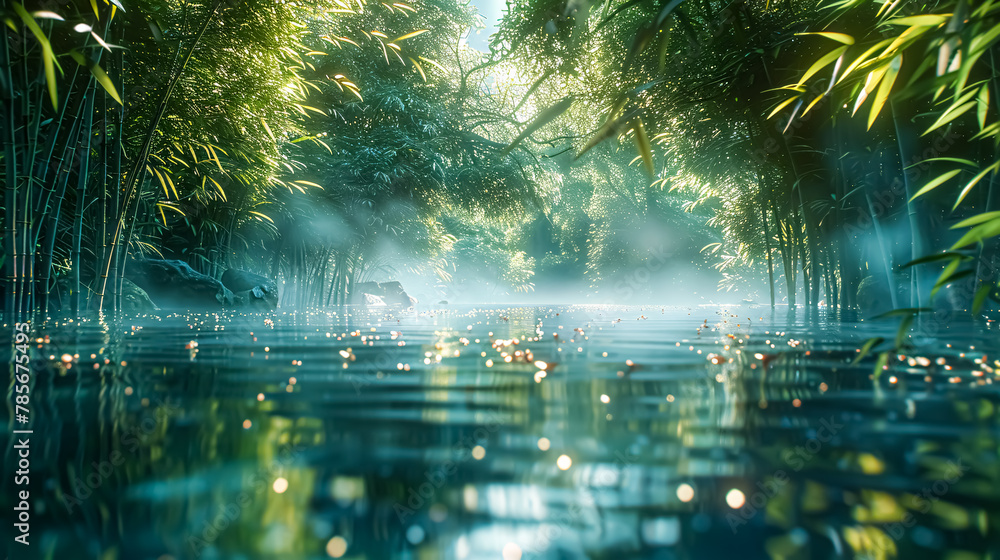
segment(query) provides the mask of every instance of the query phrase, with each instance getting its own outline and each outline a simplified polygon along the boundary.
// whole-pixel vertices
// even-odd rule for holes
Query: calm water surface
[[[917,349],[893,356],[887,370],[873,377],[874,358],[851,364],[865,338],[894,335],[894,323],[771,314],[769,308],[697,308],[519,307],[400,313],[353,311],[242,316],[207,314],[35,328],[33,342],[30,547],[12,543],[16,455],[12,406],[7,407],[0,503],[9,558],[182,559],[412,558],[416,559],[751,558],[996,558],[1000,552],[1000,474],[996,329],[930,317],[916,328]]]

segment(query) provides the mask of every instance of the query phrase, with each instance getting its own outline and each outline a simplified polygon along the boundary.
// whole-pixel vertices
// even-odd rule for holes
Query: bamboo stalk
[[[4,91],[3,116],[3,140],[5,165],[4,222],[4,251],[3,276],[5,280],[4,293],[4,310],[11,322],[16,321],[16,306],[18,291],[16,271],[18,262],[16,233],[17,211],[17,182],[18,170],[16,152],[16,128],[13,74],[8,40],[4,38],[0,43],[0,72],[3,72],[4,81],[9,87],[9,91]]]
[[[86,104],[85,115],[86,121],[83,126],[83,133],[86,137],[82,144],[84,148],[78,172],[77,205],[73,241],[72,260],[73,282],[74,289],[72,309],[74,316],[79,317],[81,299],[80,295],[81,289],[80,275],[81,259],[81,247],[83,231],[83,219],[87,198],[87,189],[89,178],[89,170],[91,143],[93,135],[93,121],[94,103],[96,95],[96,83],[92,81]]]
[[[914,260],[926,256],[926,252],[923,234],[921,227],[917,205],[924,202],[913,199],[915,192],[907,175],[906,165],[908,151],[904,145],[905,133],[901,125],[895,103],[890,100],[889,104],[897,142],[898,156],[907,200],[906,204],[908,221],[911,235],[911,259]],[[926,303],[921,287],[922,265],[910,266],[910,306],[915,308],[924,307]]]
[[[146,164],[151,148],[154,135],[172,94],[173,90],[205,32],[221,6],[223,0],[215,0],[209,14],[206,18],[194,40],[190,46],[181,66],[172,76],[167,88],[147,131],[141,147],[126,176],[125,187],[127,194],[124,201],[127,207],[132,202],[134,192],[137,186],[141,186],[142,181],[136,181],[139,175],[145,175]],[[105,265],[105,280],[102,284],[99,296],[98,310],[103,309],[107,275],[120,245],[119,238],[125,225],[124,220],[126,211],[118,221],[108,260]],[[126,253],[131,238],[125,238],[124,242]],[[134,212],[131,229],[134,228]],[[122,267],[125,259],[121,259]]]
[[[770,302],[771,308],[775,307],[774,267],[770,243],[771,235],[767,219],[767,211],[764,205],[761,205],[761,212],[768,268],[769,288]],[[759,188],[763,183],[759,169],[757,173]]]

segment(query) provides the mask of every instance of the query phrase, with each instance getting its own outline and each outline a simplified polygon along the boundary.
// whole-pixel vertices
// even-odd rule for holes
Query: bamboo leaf
[[[795,101],[799,99],[799,95],[788,99],[784,101],[777,105],[774,109],[767,117],[767,119],[771,119],[773,117],[783,109]]]
[[[889,94],[898,74],[902,61],[902,54],[895,56],[890,62],[888,70],[882,80],[872,106],[868,120],[868,128],[869,130],[888,99]]]
[[[227,197],[225,192],[221,185],[212,177],[207,177],[214,185],[216,189],[223,201],[227,201]]]
[[[884,64],[872,71],[867,75],[865,84],[858,96],[854,107],[852,111],[852,116],[856,113],[866,100],[869,95],[873,92],[878,85],[889,68],[889,64]]]
[[[160,183],[163,189],[164,197],[169,200],[170,193],[168,189],[167,184],[159,170],[154,167],[147,166],[147,170],[152,172],[156,176]]]
[[[891,39],[886,39],[869,48],[852,62],[844,71],[844,73],[838,78],[836,83],[840,83],[842,81],[855,70],[868,66],[878,60],[877,58],[868,59],[868,57],[877,50],[882,48],[891,43]]]
[[[903,347],[908,333],[911,326],[916,317],[916,314],[911,314],[906,316],[901,320],[900,325],[897,331],[894,343],[895,348],[899,349]],[[876,366],[876,371],[881,371],[887,362],[887,352],[881,356],[879,362]],[[886,358],[883,360],[883,356]]]
[[[56,13],[51,11],[36,11],[31,14],[35,18],[47,19],[51,19],[59,21],[66,21],[63,17]]]
[[[935,27],[945,24],[952,14],[926,14],[924,15],[919,15],[906,17],[896,18],[886,21],[884,25],[894,25],[910,27]]]
[[[919,36],[924,34],[930,30],[931,26],[913,26],[908,28],[898,35],[886,49],[880,54],[880,58],[886,57],[890,55],[908,42],[913,41],[919,38]]]
[[[913,260],[901,266],[901,268],[906,268],[922,264],[943,260],[947,260],[964,257],[961,253],[951,252],[944,252],[930,255]]]
[[[654,166],[652,156],[651,146],[641,118],[636,117],[634,124],[635,138],[635,142],[646,169],[650,175],[654,175]]]
[[[803,75],[798,82],[796,86],[800,87],[806,83],[806,81],[821,70],[835,61],[847,50],[848,46],[844,46],[835,49],[822,57],[813,64]]]
[[[997,24],[987,32],[973,37],[970,42],[970,54],[980,53],[986,51],[990,45],[1000,37],[1000,24]]]
[[[802,113],[801,117],[805,117],[806,114],[815,106],[822,100],[827,96],[824,94],[820,94],[815,97],[809,104]]]
[[[400,41],[420,35],[429,31],[428,29],[424,29],[408,33],[397,38],[392,41],[393,43],[397,43]]]
[[[993,211],[976,215],[960,222],[952,227],[951,229],[959,229],[976,225],[995,219],[1000,218],[1000,211]]]
[[[929,158],[910,165],[905,168],[908,169],[926,164],[930,162],[941,161],[952,162],[975,167],[978,165],[974,162],[968,159],[949,157],[938,157],[934,158]]]
[[[1000,135],[1000,122],[993,122],[985,127],[984,129],[972,136],[971,140],[976,140],[976,139],[992,137]]]
[[[14,10],[38,41],[42,48],[43,64],[50,100],[54,109],[58,109],[58,88],[55,76],[55,67],[59,65],[56,60],[49,41],[45,34],[34,19],[34,17],[25,10],[21,3],[13,1],[12,5]],[[62,73],[61,67],[59,72]]]
[[[882,17],[883,13],[887,14],[891,12],[901,0],[895,0],[891,1],[887,1],[883,3],[876,15],[876,17]]]
[[[911,316],[922,312],[933,311],[931,308],[899,308],[873,317],[872,320],[877,320],[895,317],[900,317]]]
[[[109,52],[111,51],[111,46],[107,43],[95,32],[91,31],[91,34],[95,40],[106,50]]]
[[[111,79],[99,65],[95,64],[89,67],[89,70],[98,82],[113,99],[121,105],[124,105]]]
[[[658,30],[663,28],[663,25],[672,12],[676,9],[683,0],[672,0],[666,4],[657,15],[653,27]]]
[[[1000,235],[1000,217],[986,222],[974,227],[969,231],[952,246],[950,250],[956,250],[971,245],[976,244],[986,239]]]
[[[268,216],[260,212],[251,210],[250,214],[254,215],[273,224],[274,224],[274,220],[272,219]]]
[[[959,40],[957,36],[952,36],[939,47],[936,68],[936,75],[940,77],[944,75],[948,72],[956,53],[958,53]]]
[[[957,198],[952,210],[955,210],[966,196],[976,184],[991,172],[996,172],[1000,167],[1000,160],[980,172],[964,187]]]
[[[261,122],[267,134],[270,138],[272,141],[276,141],[275,135],[273,133],[266,121],[263,117],[260,118]]]
[[[977,99],[978,106],[977,109],[977,113],[980,129],[983,130],[986,126],[986,121],[989,104],[989,89],[988,85],[983,85],[980,89]]]
[[[921,188],[909,201],[910,202],[932,190],[961,173],[962,169],[956,169],[945,173],[932,180]]]
[[[75,49],[71,49],[67,54],[77,63],[82,66],[86,66],[86,60],[80,52]]]
[[[923,136],[952,121],[971,109],[978,103],[975,101],[971,101],[959,106],[952,106],[929,128],[921,135]]]
[[[972,313],[977,314],[981,311],[986,299],[993,289],[994,288],[991,284],[987,284],[978,288],[975,294],[972,307]]]
[[[882,372],[886,367],[888,363],[889,356],[889,352],[885,351],[880,353],[873,368],[873,378],[878,379]]]
[[[882,337],[874,337],[869,339],[864,343],[855,359],[853,360],[852,365],[855,365],[868,355],[874,347],[882,343],[885,339]]]
[[[422,56],[419,56],[418,58],[434,66],[440,70],[440,71],[445,72],[445,70],[440,64],[433,60]]]
[[[418,71],[421,76],[423,81],[425,82],[427,81],[425,73],[423,69],[419,63],[411,57],[407,57]]]
[[[795,35],[818,35],[841,43],[847,45],[852,45],[855,43],[855,39],[851,36],[843,33],[827,32],[808,32],[804,33],[798,33]]]
[[[308,181],[302,180],[296,180],[292,182],[314,187],[320,189],[324,188],[322,186],[316,183]]]
[[[959,259],[952,259],[942,272],[932,289],[930,295],[932,299],[943,286],[947,284],[949,280],[955,272],[960,264],[961,260]]]
[[[607,139],[617,136],[623,133],[628,123],[635,114],[634,110],[615,119],[609,119],[587,143],[575,157],[575,159],[579,159],[591,149]]]
[[[540,128],[553,120],[569,109],[574,101],[574,97],[570,96],[563,99],[539,113],[528,125],[521,134],[505,148],[501,151],[500,156],[502,157],[507,155],[525,139]]]
[[[186,217],[185,212],[181,209],[175,206],[174,203],[166,202],[157,202],[157,206],[162,209],[162,208],[166,208],[171,210],[181,215],[182,216]]]

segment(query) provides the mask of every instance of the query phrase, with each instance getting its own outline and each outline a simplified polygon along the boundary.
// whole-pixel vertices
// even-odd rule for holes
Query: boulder
[[[405,308],[413,307],[415,300],[408,295],[398,280],[384,283],[366,282],[358,282],[352,287],[349,300],[350,304],[376,306],[384,305],[393,306],[401,306]]]
[[[382,290],[382,298],[387,305],[402,305],[404,308],[412,306],[410,298],[403,288],[400,282],[396,281],[378,284]]]
[[[146,291],[128,279],[122,279],[122,287],[121,300],[122,310],[128,313],[145,313],[159,310],[159,308],[151,299]]]
[[[264,310],[272,310],[276,308],[278,303],[278,295],[276,282],[268,278],[252,273],[235,269],[228,269],[222,276],[222,284],[234,293],[236,305],[240,307],[245,306],[255,309]]]
[[[379,285],[374,282],[360,282],[354,284],[350,290],[349,304],[358,305],[369,305],[367,295],[377,296],[381,299],[383,293]]]
[[[193,270],[187,263],[179,260],[138,259],[131,262],[126,269],[126,277],[146,292],[153,303],[163,309],[175,309],[212,310],[232,307],[236,304],[233,292],[216,279]]]
[[[866,316],[875,316],[892,310],[891,300],[891,296],[885,288],[885,284],[880,282],[870,275],[862,279],[858,286],[856,299],[859,310]]]

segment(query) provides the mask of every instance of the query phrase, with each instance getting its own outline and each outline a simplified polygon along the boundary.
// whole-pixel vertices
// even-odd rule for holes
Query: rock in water
[[[234,294],[217,279],[197,272],[186,263],[179,260],[138,259],[131,262],[126,269],[126,277],[145,291],[153,303],[164,309],[218,309],[235,306]]]
[[[277,307],[278,295],[276,282],[266,277],[245,271],[234,269],[228,269],[222,276],[222,284],[234,293],[237,306],[245,305],[252,308],[264,310],[272,310]]]
[[[350,289],[349,303],[356,305],[372,305],[369,301],[368,295],[375,296],[381,300],[384,293],[378,284],[374,282],[357,282]]]
[[[159,308],[150,298],[146,291],[127,279],[123,279],[122,284],[121,301],[123,311],[131,313],[145,313],[159,310]]]
[[[412,306],[410,298],[403,288],[400,282],[396,281],[384,283],[379,284],[383,291],[382,297],[387,305],[400,305],[406,308]]]
[[[357,283],[351,288],[349,302],[358,305],[376,305],[401,306],[405,308],[413,307],[416,300],[409,296],[398,281],[385,282],[387,283],[363,282]]]

